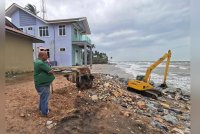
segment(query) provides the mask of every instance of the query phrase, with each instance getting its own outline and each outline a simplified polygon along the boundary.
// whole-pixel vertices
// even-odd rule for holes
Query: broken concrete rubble
[[[190,109],[190,99],[184,100],[181,98],[187,98],[183,95],[185,95],[190,98],[186,92],[182,93],[182,90],[179,88],[174,88],[170,87],[162,90],[164,94],[160,99],[156,100],[142,96],[141,95],[127,90],[127,84],[124,79],[121,79],[115,76],[111,76],[102,74],[95,74],[95,81],[94,79],[93,89],[95,88],[96,93],[95,94],[102,100],[107,101],[111,101],[119,105],[128,110],[130,110],[134,113],[136,113],[139,115],[145,116],[151,120],[152,120],[152,126],[156,127],[163,131],[164,132],[171,132],[173,128],[169,125],[171,124],[175,126],[178,125],[190,123],[190,116],[185,115],[184,113],[188,113]],[[189,128],[185,125],[181,131],[184,131],[184,129]],[[122,112],[124,116],[128,116],[130,114],[124,114],[127,112]],[[179,117],[180,114],[183,117]],[[103,89],[101,85],[103,85]],[[173,101],[176,100],[176,102]]]

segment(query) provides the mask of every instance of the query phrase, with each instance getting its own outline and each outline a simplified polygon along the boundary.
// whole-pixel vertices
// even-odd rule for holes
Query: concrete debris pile
[[[144,116],[150,120],[151,120],[151,125],[159,129],[165,133],[170,133],[189,134],[190,132],[191,117],[190,114],[190,94],[184,91],[179,88],[174,88],[170,87],[162,90],[164,95],[156,100],[151,98],[145,97],[133,92],[127,91],[127,80],[120,78],[117,76],[113,76],[106,74],[94,74],[95,78],[93,82],[93,88],[88,90],[89,95],[93,101],[110,101],[123,107],[124,109],[133,113],[137,113],[138,116]],[[125,112],[125,116],[129,116],[130,112]]]

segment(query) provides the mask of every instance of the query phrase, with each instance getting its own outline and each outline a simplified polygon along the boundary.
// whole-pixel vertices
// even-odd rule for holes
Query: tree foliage
[[[107,64],[108,62],[108,55],[107,57],[106,53],[103,53],[96,51],[94,53],[93,51],[93,56],[92,63],[95,64]]]
[[[40,12],[38,10],[37,12],[36,6],[31,4],[27,4],[25,7],[25,9],[34,14],[35,15],[36,15]]]

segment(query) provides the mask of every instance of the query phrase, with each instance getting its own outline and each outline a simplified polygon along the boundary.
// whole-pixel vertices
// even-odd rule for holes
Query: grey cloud
[[[183,45],[188,46],[190,45],[189,39],[190,17],[190,0],[122,0],[83,0],[85,1],[77,0],[46,0],[47,13],[48,19],[57,19],[70,18],[81,17],[85,16],[88,20],[92,34],[90,36],[97,49],[106,52],[110,55],[114,55],[118,57],[123,56],[127,58],[129,53],[131,58],[131,50],[136,50],[139,52],[148,52],[148,49],[173,48],[179,48]],[[17,2],[25,4],[23,0],[15,0]],[[123,54],[119,54],[123,51],[127,51],[126,56]],[[183,52],[188,52],[185,55],[189,56],[189,50]],[[13,0],[7,0],[11,2],[15,1]],[[33,2],[33,0],[29,0],[28,2]],[[114,53],[119,53],[118,56]],[[135,56],[132,57],[136,58]],[[156,56],[156,50],[155,53]]]

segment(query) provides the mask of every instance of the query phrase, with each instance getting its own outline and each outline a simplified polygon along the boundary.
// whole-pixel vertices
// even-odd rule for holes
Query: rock
[[[175,96],[175,100],[179,100],[181,98],[180,94],[176,94]]]
[[[158,108],[157,111],[159,112],[163,112],[165,111],[161,108]]]
[[[172,108],[168,109],[176,113],[177,114],[182,114],[183,112],[182,111],[178,109],[177,109]]]
[[[128,79],[124,78],[119,78],[118,80],[123,83],[128,83]]]
[[[186,101],[189,101],[190,99],[190,97],[188,96],[183,96],[179,99]]]
[[[115,130],[120,131],[120,129],[118,128]]]
[[[174,98],[172,96],[168,94],[167,97],[167,98],[172,99]]]
[[[122,99],[124,100],[122,101],[127,102],[132,102],[132,98],[127,97]]]
[[[190,134],[191,133],[189,128],[187,128],[184,130],[184,134]]]
[[[188,110],[190,110],[190,106],[186,106],[184,107]]]
[[[57,123],[53,123],[53,121],[48,121],[46,122],[46,126],[49,130],[50,129],[55,126],[57,125]]]
[[[48,121],[47,120],[46,125],[49,125],[53,123],[53,121]]]
[[[180,134],[184,134],[185,133],[181,130],[177,128],[173,128],[171,132],[174,133],[172,132]]]
[[[25,114],[24,113],[20,113],[20,117],[25,117]]]
[[[189,123],[185,123],[185,125],[189,130],[191,127],[191,123],[187,122]]]
[[[131,116],[131,113],[127,111],[121,111],[120,114],[125,115],[123,116],[127,117]]]
[[[121,106],[125,108],[128,108],[128,104],[124,103],[121,103]]]
[[[153,118],[157,121],[160,121],[158,122],[163,123],[163,119],[159,117],[158,117]]]
[[[106,75],[105,78],[107,79],[111,79],[114,78],[108,75]]]
[[[189,114],[183,114],[183,120],[186,121],[190,121],[190,119],[191,119]]]
[[[164,93],[168,93],[172,94],[181,93],[181,89],[179,88],[167,88],[163,90]]]
[[[122,94],[116,91],[112,92],[112,94],[116,97],[118,97],[122,95]]]
[[[55,124],[51,124],[46,126],[49,130],[50,129],[55,126],[53,125]]]
[[[190,92],[189,92],[185,90],[181,90],[181,95],[184,96],[190,96]]]
[[[110,84],[108,83],[104,83],[104,87],[106,87],[106,88],[110,86]]]
[[[150,103],[146,104],[149,109],[153,110],[157,110],[157,108],[153,105],[155,104],[148,104]]]
[[[139,101],[138,103],[137,101],[137,105],[140,109],[144,109],[146,106],[144,101]]]
[[[164,132],[168,132],[169,130],[166,126],[162,124],[157,121],[152,121],[151,124],[156,127],[164,131]]]
[[[148,113],[141,113],[144,115],[148,117],[151,117],[152,115]]]
[[[93,101],[97,101],[98,100],[98,96],[96,95],[94,95],[91,97]]]
[[[174,125],[178,124],[178,122],[177,118],[169,114],[162,117],[168,122]]]
[[[170,107],[168,104],[164,103],[160,103],[161,106],[166,109],[169,109]]]

